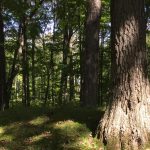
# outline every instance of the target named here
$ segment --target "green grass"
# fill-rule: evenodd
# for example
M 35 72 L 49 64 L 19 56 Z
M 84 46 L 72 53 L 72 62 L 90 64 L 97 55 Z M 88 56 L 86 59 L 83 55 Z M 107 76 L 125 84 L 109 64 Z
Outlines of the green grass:
M 0 150 L 99 150 L 100 142 L 95 138 L 93 138 L 97 125 L 101 115 L 101 111 L 99 109 L 87 108 L 82 108 L 75 105 L 70 104 L 62 107 L 53 109 L 51 108 L 46 108 L 34 107 L 26 108 L 19 106 L 17 106 L 13 109 L 8 110 L 0 113 Z

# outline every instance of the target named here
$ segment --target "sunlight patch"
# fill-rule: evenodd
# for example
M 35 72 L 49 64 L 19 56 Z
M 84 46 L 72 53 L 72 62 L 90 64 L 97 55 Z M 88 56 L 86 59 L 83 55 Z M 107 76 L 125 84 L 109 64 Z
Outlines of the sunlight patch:
M 0 127 L 0 134 L 3 134 L 5 132 L 4 128 Z
M 0 141 L 5 141 L 9 142 L 13 141 L 14 137 L 15 136 L 9 135 L 4 135 L 0 137 Z
M 47 122 L 48 120 L 49 122 L 49 118 L 46 116 L 40 116 L 30 121 L 29 124 L 34 125 L 36 126 L 41 125 Z
M 63 146 L 62 144 L 63 149 L 89 149 L 94 150 L 98 149 L 99 143 L 99 141 L 98 140 L 93 138 L 92 135 L 92 134 L 88 128 L 87 128 L 85 124 L 81 124 L 77 122 L 75 122 L 71 120 L 66 120 L 68 121 L 60 121 L 56 123 L 54 127 L 55 131 L 61 140 L 63 144 Z
M 74 141 L 74 139 L 78 139 L 79 137 L 83 137 L 88 135 L 89 131 L 86 126 L 86 125 L 78 123 L 79 122 L 75 122 L 71 120 L 66 120 L 68 121 L 60 121 L 55 124 L 54 127 L 55 132 L 57 132 L 62 138 L 71 139 L 69 140 Z
M 63 129 L 67 128 L 72 129 L 74 129 L 84 126 L 80 124 L 80 123 L 72 121 L 73 120 L 67 120 L 65 121 L 60 121 L 56 123 L 54 127 L 57 128 Z
M 47 139 L 52 135 L 50 131 L 46 131 L 42 133 L 42 134 L 31 137 L 30 138 L 25 140 L 25 143 L 30 144 L 35 143 L 33 142 L 37 142 L 43 139 L 46 139 L 47 137 Z

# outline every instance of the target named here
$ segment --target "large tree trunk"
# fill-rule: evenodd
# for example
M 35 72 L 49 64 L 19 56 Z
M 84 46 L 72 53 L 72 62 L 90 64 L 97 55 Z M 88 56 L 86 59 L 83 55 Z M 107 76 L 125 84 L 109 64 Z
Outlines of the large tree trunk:
M 5 61 L 5 57 L 4 42 L 4 26 L 3 22 L 2 9 L 2 5 L 0 1 L 0 110 L 3 110 L 5 105 L 6 91 L 6 72 Z
M 98 92 L 99 74 L 99 34 L 100 16 L 101 4 L 100 0 L 88 0 L 87 5 L 87 12 L 86 29 L 85 45 L 85 49 L 83 53 L 82 62 L 83 62 L 82 69 L 83 69 L 81 73 L 82 73 L 82 80 L 81 92 L 82 90 L 81 97 L 81 102 L 85 105 L 89 106 L 93 106 L 97 105 L 98 101 Z
M 142 150 L 142 145 L 149 141 L 150 135 L 150 110 L 150 92 L 149 83 L 147 75 L 147 63 L 145 31 L 144 1 L 140 0 L 124 1 L 126 0 L 112 0 L 111 8 L 112 22 L 112 39 L 111 43 L 112 49 L 112 87 L 113 85 L 111 101 L 107 109 L 103 118 L 100 122 L 98 130 L 98 133 L 100 137 L 110 150 L 114 149 L 119 150 L 123 149 L 128 150 Z

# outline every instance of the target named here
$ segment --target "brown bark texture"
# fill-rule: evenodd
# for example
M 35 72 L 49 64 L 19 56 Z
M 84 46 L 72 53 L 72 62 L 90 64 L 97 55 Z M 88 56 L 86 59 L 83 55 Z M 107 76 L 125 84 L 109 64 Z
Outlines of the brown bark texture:
M 82 102 L 84 106 L 93 106 L 97 105 L 98 101 L 98 89 L 99 77 L 98 79 L 99 73 L 99 33 L 100 19 L 101 1 L 99 0 L 88 0 L 87 3 L 87 16 L 85 28 L 86 35 L 85 38 L 85 49 L 82 54 L 83 54 L 82 59 L 82 69 L 81 80 L 82 78 L 81 85 L 81 104 Z
M 111 43 L 112 49 L 112 95 L 111 100 L 109 106 L 106 111 L 104 116 L 100 122 L 98 128 L 98 136 L 103 140 L 104 144 L 107 144 L 108 149 L 123 150 L 142 150 L 144 145 L 150 140 L 150 91 L 148 78 L 147 73 L 147 58 L 145 32 L 144 0 L 112 0 L 111 5 L 112 39 Z

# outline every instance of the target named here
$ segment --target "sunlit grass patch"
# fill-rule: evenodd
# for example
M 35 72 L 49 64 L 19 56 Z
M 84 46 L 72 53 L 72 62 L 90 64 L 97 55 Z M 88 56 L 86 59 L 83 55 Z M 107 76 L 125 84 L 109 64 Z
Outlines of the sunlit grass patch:
M 47 122 L 48 120 L 49 122 L 49 117 L 45 116 L 40 116 L 36 118 L 31 120 L 30 122 L 29 120 L 29 124 L 37 126 L 37 125 L 41 125 Z
M 75 122 L 71 120 L 66 120 L 68 121 L 60 121 L 55 124 L 54 129 L 60 129 L 60 131 L 66 132 L 67 134 L 67 132 L 76 134 L 77 132 L 78 134 L 76 135 L 83 133 L 83 132 L 88 133 L 88 131 L 85 125 L 81 124 L 77 122 Z M 76 131 L 76 133 L 74 132 Z
M 66 149 L 87 150 L 97 150 L 99 146 L 98 142 L 92 137 L 92 133 L 90 131 L 86 126 L 85 124 L 81 124 L 77 122 L 75 122 L 71 120 L 66 120 L 68 121 L 61 121 L 55 124 L 54 129 L 54 133 L 60 138 L 57 138 L 57 144 L 63 149 L 68 150 Z
M 51 137 L 51 135 L 52 135 L 50 131 L 46 131 L 38 135 L 36 135 L 25 140 L 26 144 L 31 144 L 39 141 L 43 139 L 43 138 L 47 138 L 47 139 Z
M 6 126 L 1 126 L 0 129 L 0 141 L 5 141 L 9 142 L 13 141 L 15 137 L 18 132 L 19 129 L 22 124 L 21 122 L 14 122 L 16 123 L 5 125 Z
M 4 133 L 5 131 L 3 127 L 0 127 L 0 135 Z
M 4 135 L 0 137 L 0 141 L 4 141 L 9 142 L 13 141 L 14 137 L 15 136 L 11 135 L 7 134 L 9 135 Z
M 18 107 L 13 110 L 9 110 L 3 113 L 0 113 L 0 149 L 7 150 L 99 150 L 99 141 L 92 137 L 92 132 L 97 125 L 96 121 L 99 120 L 99 113 L 97 109 L 88 109 L 84 108 L 76 107 L 70 105 L 65 107 L 51 110 L 52 109 L 46 110 L 32 107 L 30 108 L 22 108 L 24 109 Z

